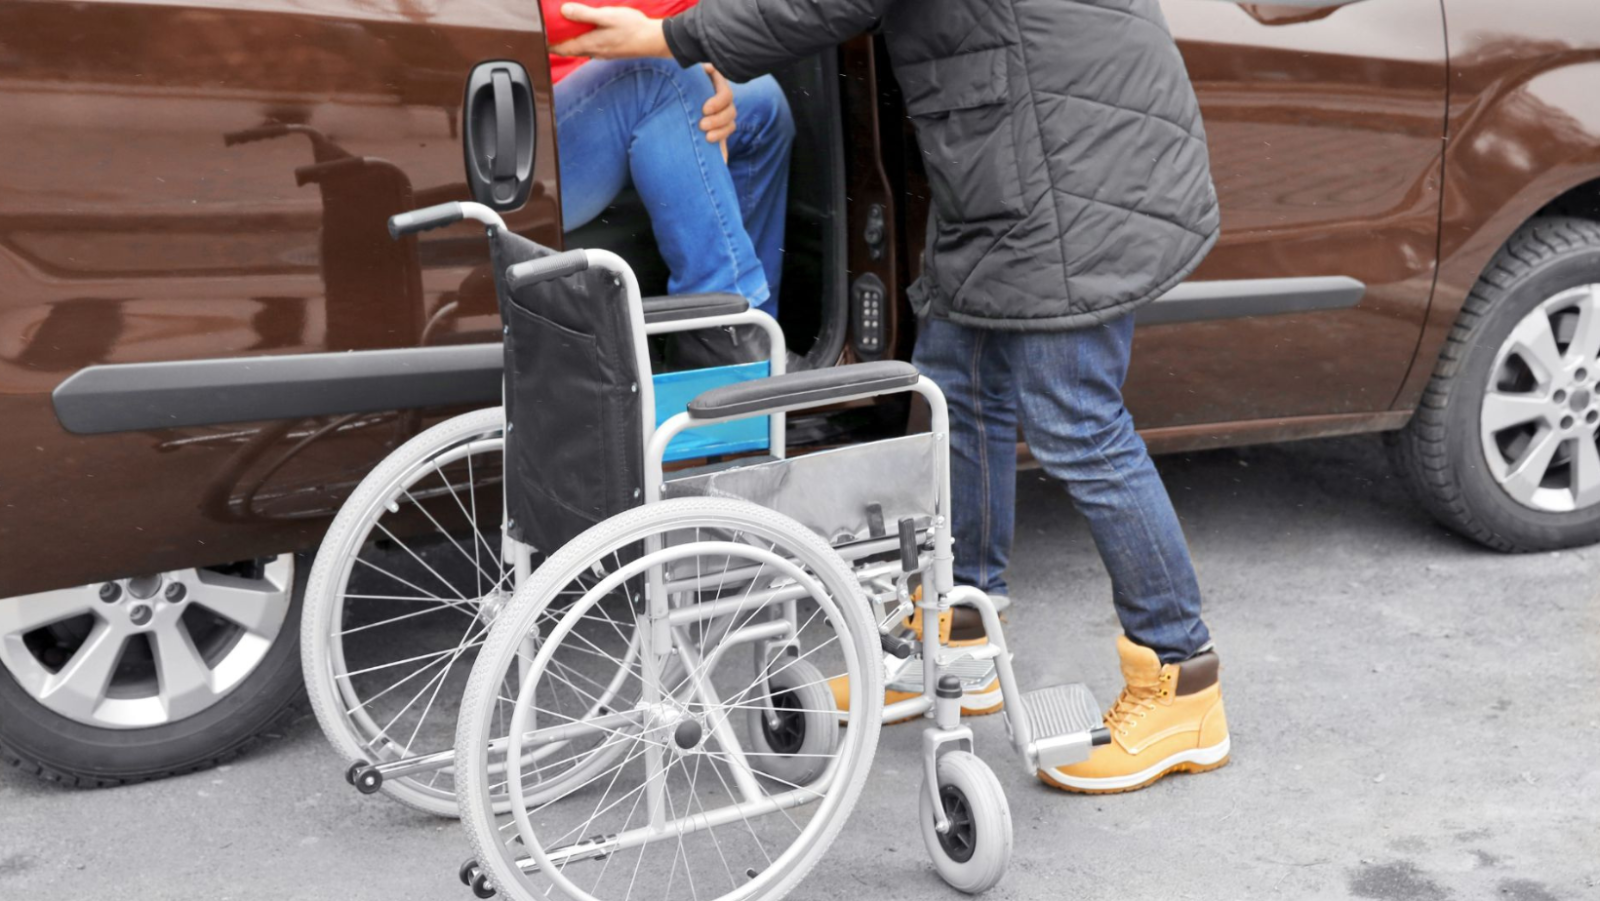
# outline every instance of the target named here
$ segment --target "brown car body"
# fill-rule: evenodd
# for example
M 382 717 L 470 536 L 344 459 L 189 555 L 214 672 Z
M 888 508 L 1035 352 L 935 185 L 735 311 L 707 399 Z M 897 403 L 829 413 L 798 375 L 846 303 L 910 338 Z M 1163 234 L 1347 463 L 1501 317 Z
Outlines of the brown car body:
M 0 0 L 0 500 L 0 597 L 156 570 L 202 565 L 313 547 L 342 496 L 387 450 L 448 411 L 397 412 L 82 435 L 65 430 L 51 401 L 62 381 L 88 366 L 491 342 L 499 331 L 480 238 L 466 225 L 438 233 L 411 259 L 382 230 L 390 213 L 467 195 L 460 145 L 460 95 L 469 70 L 481 60 L 518 59 L 533 77 L 538 116 L 535 188 L 511 225 L 545 244 L 561 242 L 549 85 L 538 6 L 530 0 L 461 0 L 453 3 L 257 0 L 145 3 Z M 1545 0 L 1536 16 L 1522 5 L 1442 0 L 1370 0 L 1317 7 L 1164 0 L 1202 103 L 1224 218 L 1223 237 L 1195 282 L 1345 276 L 1366 286 L 1359 304 L 1342 309 L 1140 327 L 1127 399 L 1156 452 L 1398 428 L 1407 421 L 1469 290 L 1494 253 L 1527 218 L 1557 202 L 1600 201 L 1600 8 L 1585 0 Z M 925 200 L 912 141 L 870 37 L 840 48 L 849 273 L 876 273 L 898 298 L 915 273 Z M 886 343 L 905 355 L 914 329 L 902 307 Z M 885 239 L 866 238 L 875 215 Z

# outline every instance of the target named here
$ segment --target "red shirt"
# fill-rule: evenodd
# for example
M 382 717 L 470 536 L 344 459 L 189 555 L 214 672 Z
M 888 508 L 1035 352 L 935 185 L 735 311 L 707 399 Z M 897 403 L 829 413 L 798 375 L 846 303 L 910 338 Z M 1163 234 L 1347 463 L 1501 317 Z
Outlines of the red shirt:
M 541 0 L 546 40 L 548 45 L 554 45 L 576 37 L 593 29 L 593 25 L 573 22 L 564 17 L 560 11 L 565 2 L 574 2 L 574 0 Z M 652 18 L 667 18 L 695 5 L 698 0 L 580 0 L 587 6 L 625 6 L 635 8 Z M 552 84 L 556 83 L 586 62 L 588 58 L 559 56 L 552 53 L 549 58 Z

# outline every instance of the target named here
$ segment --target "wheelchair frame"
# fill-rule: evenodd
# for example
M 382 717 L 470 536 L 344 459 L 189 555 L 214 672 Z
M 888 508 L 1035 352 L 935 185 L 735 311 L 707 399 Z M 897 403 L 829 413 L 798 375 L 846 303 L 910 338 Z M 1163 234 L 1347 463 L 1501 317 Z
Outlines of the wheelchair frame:
M 1035 717 L 1048 721 L 1019 688 L 996 607 L 983 591 L 955 584 L 950 526 L 949 413 L 942 391 L 902 363 L 895 378 L 883 379 L 884 363 L 841 366 L 822 374 L 804 373 L 806 387 L 784 373 L 786 350 L 781 330 L 771 317 L 753 310 L 650 324 L 634 273 L 621 257 L 603 250 L 573 250 L 515 264 L 495 276 L 517 290 L 591 269 L 605 271 L 624 292 L 638 382 L 644 461 L 641 505 L 659 504 L 668 481 L 664 461 L 670 442 L 686 430 L 767 415 L 771 460 L 756 466 L 784 466 L 786 416 L 788 412 L 910 391 L 924 398 L 931 411 L 933 516 L 924 529 L 903 518 L 898 534 L 831 546 L 873 605 L 883 651 L 905 658 L 912 649 L 889 631 L 911 609 L 922 610 L 921 658 L 922 694 L 889 704 L 868 697 L 848 715 L 876 714 L 883 723 L 930 717 L 922 742 L 925 801 L 932 803 L 934 832 L 944 836 L 952 827 L 940 794 L 939 761 L 947 752 L 973 750 L 973 732 L 961 722 L 961 682 L 949 671 L 956 662 L 992 659 L 1006 703 L 1003 714 L 1011 743 L 1029 772 L 1086 759 L 1092 747 L 1110 741 L 1105 728 L 1074 719 L 1070 731 L 1035 732 Z M 676 648 L 693 673 L 715 664 L 730 646 L 755 642 L 770 661 L 771 647 L 794 642 L 798 629 L 794 602 L 808 593 L 809 578 L 785 558 L 752 546 L 704 541 L 669 547 L 652 534 L 641 556 L 605 575 L 589 595 L 643 572 L 647 581 L 645 618 L 626 654 L 638 654 L 648 673 L 655 668 L 653 648 Z M 771 341 L 770 377 L 707 391 L 658 427 L 646 336 L 734 325 L 762 327 Z M 695 549 L 759 558 L 794 581 L 737 597 L 674 607 L 670 598 L 697 590 L 696 579 L 669 578 L 666 565 Z M 665 787 L 647 782 L 649 826 L 601 839 L 589 838 L 516 862 L 522 872 L 535 872 L 558 862 L 600 857 L 671 834 L 681 835 L 717 824 L 708 814 L 668 821 L 660 800 Z M 504 741 L 519 746 L 533 737 L 552 743 L 634 722 L 647 714 L 635 711 L 608 711 L 588 721 L 525 731 L 527 710 L 517 703 Z M 389 230 L 396 237 L 470 218 L 493 230 L 506 228 L 495 211 L 475 203 L 453 203 L 392 217 Z M 714 648 L 695 647 L 682 629 L 687 623 L 780 603 L 781 615 L 723 636 Z M 763 797 L 746 764 L 733 768 L 735 783 L 747 800 L 718 815 L 733 818 L 771 813 L 806 802 L 795 792 Z M 949 648 L 934 623 L 955 604 L 977 609 L 989 639 L 985 646 Z M 365 783 L 450 766 L 467 748 L 352 769 L 352 779 L 367 791 Z M 525 585 L 532 573 L 532 548 L 504 535 L 502 552 L 514 562 L 516 587 Z M 493 890 L 471 860 L 461 873 L 480 895 Z M 505 770 L 520 799 L 521 755 L 506 753 Z M 775 717 L 770 678 L 758 672 L 769 717 Z M 713 733 L 723 747 L 740 757 L 738 739 Z M 920 575 L 922 595 L 913 601 L 909 583 Z M 863 563 L 897 549 L 899 560 Z M 519 652 L 516 666 L 525 679 L 530 665 Z M 526 813 L 514 805 L 511 811 L 526 826 Z

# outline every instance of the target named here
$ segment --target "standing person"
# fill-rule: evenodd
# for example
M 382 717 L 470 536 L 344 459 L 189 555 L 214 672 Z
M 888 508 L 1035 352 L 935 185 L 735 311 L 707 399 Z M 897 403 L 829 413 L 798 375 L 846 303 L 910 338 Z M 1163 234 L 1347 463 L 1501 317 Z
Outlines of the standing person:
M 1108 571 L 1123 632 L 1117 643 L 1126 687 L 1104 718 L 1113 738 L 1083 763 L 1040 772 L 1045 783 L 1072 791 L 1111 792 L 1141 788 L 1170 772 L 1208 770 L 1226 763 L 1230 749 L 1214 651 L 1200 613 L 1200 592 L 1178 518 L 1120 396 L 1133 336 L 1132 312 L 1177 284 L 1197 266 L 1218 237 L 1219 215 L 1197 99 L 1155 0 L 738 0 L 707 0 L 662 23 L 619 8 L 565 10 L 598 28 L 557 50 L 611 57 L 673 57 L 682 63 L 710 61 L 733 78 L 748 77 L 875 27 L 882 31 L 926 163 L 932 195 L 923 274 L 910 291 L 921 322 L 914 361 L 950 399 L 957 579 L 1003 597 L 1014 510 L 1014 442 L 1019 422 L 1035 456 L 1083 512 Z

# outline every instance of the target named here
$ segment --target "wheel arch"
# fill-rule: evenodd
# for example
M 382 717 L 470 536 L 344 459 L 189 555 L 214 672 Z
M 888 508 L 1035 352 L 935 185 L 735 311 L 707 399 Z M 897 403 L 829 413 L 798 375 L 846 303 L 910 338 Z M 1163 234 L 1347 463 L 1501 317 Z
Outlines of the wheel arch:
M 1414 409 L 1426 387 L 1448 336 L 1474 284 L 1516 232 L 1539 215 L 1573 215 L 1600 221 L 1600 104 L 1594 101 L 1593 85 L 1600 82 L 1600 59 L 1571 52 L 1537 58 L 1538 69 L 1491 84 L 1475 95 L 1453 96 L 1449 102 L 1448 129 L 1442 171 L 1443 185 L 1435 282 L 1425 323 L 1411 366 L 1390 408 L 1399 411 Z

